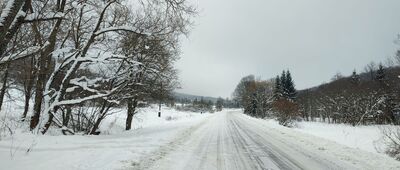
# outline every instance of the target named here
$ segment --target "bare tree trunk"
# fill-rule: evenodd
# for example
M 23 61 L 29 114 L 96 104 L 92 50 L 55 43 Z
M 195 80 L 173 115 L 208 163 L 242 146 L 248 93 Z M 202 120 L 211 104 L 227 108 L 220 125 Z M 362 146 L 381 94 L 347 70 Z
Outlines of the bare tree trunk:
M 58 111 L 59 107 L 55 107 L 54 112 L 52 113 L 50 112 L 48 119 L 41 132 L 43 134 L 45 134 L 48 130 L 52 123 L 54 118 L 54 114 Z
M 24 19 L 24 15 L 19 16 L 18 14 L 20 10 L 21 10 L 26 13 L 27 13 L 31 5 L 31 0 L 14 0 L 11 5 L 11 7 L 8 13 L 4 19 L 3 17 L 3 22 L 0 23 L 0 57 L 2 57 L 6 51 L 8 44 L 16 33 L 20 27 Z
M 128 107 L 127 111 L 126 128 L 126 130 L 130 130 L 131 128 L 133 117 L 134 116 L 137 105 L 137 103 L 138 103 L 136 99 L 128 99 L 127 103 Z
M 95 123 L 89 134 L 92 135 L 99 135 L 99 132 L 97 130 L 99 127 L 101 122 L 104 118 L 102 116 L 98 118 Z
M 49 115 L 48 119 L 41 132 L 43 134 L 45 134 L 49 128 L 53 120 L 54 116 L 54 114 L 49 114 Z
M 24 86 L 25 92 L 25 100 L 24 111 L 22 115 L 22 121 L 25 121 L 29 108 L 30 104 L 30 98 L 32 97 L 32 93 L 34 78 L 35 74 L 34 67 L 34 57 L 32 57 L 31 61 L 31 65 L 29 70 L 28 71 L 28 75 L 29 73 L 27 80 L 25 80 Z
M 22 117 L 21 121 L 25 121 L 29 108 L 29 104 L 31 96 L 29 91 L 29 95 L 28 93 L 25 93 L 25 98 L 24 111 L 22 115 Z
M 32 130 L 38 126 L 39 120 L 42 107 L 42 103 L 44 90 L 45 85 L 47 76 L 47 71 L 46 66 L 48 61 L 45 60 L 49 57 L 41 56 L 40 55 L 39 61 L 38 78 L 36 82 L 35 99 L 35 101 L 33 111 L 33 116 L 31 117 L 30 128 Z
M 72 128 L 74 131 L 74 133 L 77 129 L 73 116 L 72 111 L 71 112 L 69 121 L 70 120 L 71 120 Z M 78 121 L 78 123 L 79 123 L 79 122 Z
M 101 121 L 105 118 L 106 114 L 112 106 L 112 104 L 110 104 L 106 101 L 104 101 L 102 105 L 102 107 L 99 114 L 100 114 L 100 115 L 93 126 L 89 134 L 92 135 L 97 135 L 100 133 L 97 131 L 100 125 Z
M 5 69 L 5 70 L 2 83 L 2 87 L 0 93 L 0 111 L 2 107 L 5 94 L 6 93 L 7 85 L 8 73 L 9 75 L 8 69 L 9 65 L 7 65 Z
M 49 44 L 47 48 L 43 51 L 42 51 L 38 61 L 39 67 L 37 72 L 38 74 L 38 78 L 36 82 L 36 90 L 35 97 L 34 112 L 32 118 L 31 116 L 30 129 L 32 130 L 37 127 L 39 121 L 43 99 L 43 95 L 48 73 L 50 68 L 49 69 L 51 62 L 51 54 L 54 50 L 56 41 L 57 41 L 57 36 L 62 20 L 63 19 L 58 19 L 49 37 Z M 60 12 L 63 12 L 64 10 L 65 5 L 66 1 L 64 0 L 60 2 L 58 2 L 58 9 L 56 9 Z M 49 117 L 54 116 L 54 115 L 49 114 Z
M 63 116 L 63 126 L 67 127 L 70 119 L 71 118 L 72 110 L 70 106 L 66 106 L 65 110 L 66 110 L 64 115 Z

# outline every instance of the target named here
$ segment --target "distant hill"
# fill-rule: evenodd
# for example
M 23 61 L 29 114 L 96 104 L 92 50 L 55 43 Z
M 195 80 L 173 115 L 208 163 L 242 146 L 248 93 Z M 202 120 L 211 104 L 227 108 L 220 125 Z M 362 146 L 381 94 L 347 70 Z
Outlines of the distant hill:
M 400 72 L 400 67 L 396 66 L 392 66 L 394 67 L 384 67 L 385 72 L 387 77 L 389 77 L 392 79 L 394 79 L 398 80 L 398 76 Z M 374 80 L 376 76 L 376 72 L 378 68 L 374 68 L 376 69 L 372 72 L 366 72 L 366 71 L 359 73 L 361 72 L 357 72 L 358 75 L 360 79 L 360 81 L 370 81 Z M 352 77 L 352 73 L 349 73 L 349 74 L 340 78 L 341 79 L 348 79 Z M 338 80 L 334 80 L 328 83 L 327 84 L 337 81 Z
M 176 100 L 180 100 L 187 99 L 192 101 L 196 99 L 199 100 L 201 100 L 203 97 L 203 100 L 209 101 L 210 100 L 215 103 L 216 102 L 218 98 L 206 96 L 200 96 L 188 94 L 182 93 L 174 92 L 174 97 Z
M 344 89 L 348 87 L 344 86 L 343 87 L 343 82 L 347 82 L 351 81 L 351 79 L 352 75 L 348 75 L 336 80 L 313 87 L 307 89 L 299 90 L 298 93 L 299 97 L 305 93 L 310 92 L 315 92 L 321 90 L 321 88 L 340 88 Z M 400 72 L 400 67 L 396 66 L 394 67 L 389 67 L 385 68 L 386 82 L 393 86 L 393 87 L 399 84 Z M 366 83 L 371 82 L 369 83 L 373 84 L 376 74 L 376 70 L 373 72 L 366 72 L 358 73 L 359 79 L 362 82 Z

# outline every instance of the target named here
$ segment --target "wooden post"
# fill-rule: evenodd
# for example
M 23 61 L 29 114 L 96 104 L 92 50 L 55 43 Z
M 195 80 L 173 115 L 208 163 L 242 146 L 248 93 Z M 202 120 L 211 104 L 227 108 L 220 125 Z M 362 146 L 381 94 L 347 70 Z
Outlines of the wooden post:
M 163 94 L 163 90 L 162 92 L 163 88 L 162 90 L 163 86 L 161 81 L 160 95 L 159 104 L 159 108 L 158 117 L 161 117 L 161 109 Z

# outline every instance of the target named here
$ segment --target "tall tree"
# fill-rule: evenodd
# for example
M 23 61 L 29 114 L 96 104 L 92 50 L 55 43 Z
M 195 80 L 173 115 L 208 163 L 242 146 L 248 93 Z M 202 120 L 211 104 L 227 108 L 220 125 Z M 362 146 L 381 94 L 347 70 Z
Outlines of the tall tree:
M 380 82 L 383 82 L 385 78 L 385 69 L 383 65 L 381 64 L 379 64 L 378 69 L 376 72 L 376 74 L 375 79 Z
M 360 77 L 357 73 L 355 69 L 352 73 L 351 79 L 352 83 L 356 85 L 360 83 Z
M 48 36 L 46 42 L 47 44 L 44 49 L 40 51 L 38 62 L 36 85 L 35 94 L 34 99 L 35 99 L 33 115 L 31 117 L 30 125 L 30 129 L 33 130 L 38 126 L 42 110 L 43 99 L 45 94 L 45 88 L 49 73 L 51 69 L 51 65 L 53 54 L 51 53 L 55 50 L 57 43 L 57 39 L 60 34 L 62 24 L 64 20 L 62 18 L 58 18 L 54 24 L 50 26 L 53 29 L 47 33 L 47 30 L 39 30 L 38 25 L 33 25 L 33 29 L 36 35 L 35 36 L 38 40 L 39 44 L 44 44 L 42 39 L 46 36 Z M 47 3 L 44 3 L 42 9 L 48 9 L 53 8 L 54 12 L 64 12 L 66 4 L 66 0 L 60 0 L 52 7 L 47 7 Z M 53 115 L 49 115 L 50 119 L 52 119 Z
M 224 103 L 224 99 L 223 99 L 220 97 L 219 97 L 216 102 L 216 110 L 218 111 L 222 111 L 222 110 Z
M 282 91 L 283 91 L 281 83 L 281 77 L 280 79 L 279 74 L 275 79 L 274 84 L 275 82 L 274 91 L 274 99 L 277 100 L 281 98 L 283 96 Z
M 31 0 L 9 0 L 7 3 L 0 16 L 0 59 L 1 59 L 6 51 L 8 45 L 17 32 L 25 18 L 31 6 Z
M 294 82 L 292 78 L 291 74 L 289 70 L 287 70 L 286 75 L 285 83 L 284 88 L 286 92 L 287 96 L 286 97 L 291 100 L 295 100 L 296 96 L 296 92 L 297 94 L 295 87 Z
M 280 77 L 280 82 L 282 97 L 286 97 L 288 94 L 286 86 L 286 82 L 288 81 L 286 81 L 287 75 L 286 77 L 286 72 L 287 71 L 283 70 Z

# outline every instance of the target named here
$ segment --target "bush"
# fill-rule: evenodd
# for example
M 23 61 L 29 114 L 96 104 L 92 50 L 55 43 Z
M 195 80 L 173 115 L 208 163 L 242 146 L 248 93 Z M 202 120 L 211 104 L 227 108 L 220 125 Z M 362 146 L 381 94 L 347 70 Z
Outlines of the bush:
M 177 118 L 172 116 L 168 116 L 164 119 L 167 121 L 172 121 L 177 120 Z
M 386 145 L 385 153 L 390 156 L 395 158 L 395 159 L 400 161 L 400 127 L 384 127 L 386 128 L 381 128 L 381 131 L 383 135 L 383 140 Z
M 293 102 L 286 99 L 279 99 L 273 103 L 273 107 L 276 113 L 276 116 L 279 122 L 279 124 L 285 126 L 290 127 L 294 127 L 295 125 L 295 121 L 299 115 L 299 108 L 297 104 Z

